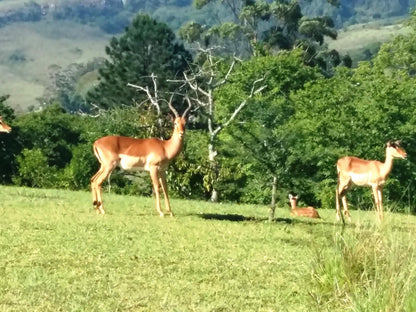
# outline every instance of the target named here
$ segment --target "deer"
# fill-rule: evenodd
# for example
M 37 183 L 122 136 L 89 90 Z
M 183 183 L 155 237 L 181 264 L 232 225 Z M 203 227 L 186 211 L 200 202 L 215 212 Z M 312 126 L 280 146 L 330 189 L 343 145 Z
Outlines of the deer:
M 173 217 L 174 215 L 171 209 L 168 193 L 168 188 L 166 180 L 166 170 L 169 164 L 182 150 L 185 131 L 186 119 L 186 115 L 191 107 L 191 102 L 187 97 L 188 105 L 181 117 L 172 105 L 172 96 L 168 104 L 175 117 L 173 132 L 171 136 L 168 140 L 164 140 L 157 138 L 136 138 L 123 136 L 113 135 L 102 137 L 96 140 L 93 144 L 93 151 L 101 167 L 91 179 L 91 187 L 93 202 L 93 206 L 98 214 L 105 214 L 102 197 L 101 185 L 109 177 L 113 170 L 118 166 L 125 170 L 142 169 L 149 172 L 151 179 L 156 201 L 156 210 L 162 218 L 164 214 L 161 209 L 160 196 L 160 187 L 164 195 L 166 213 Z
M 0 132 L 10 133 L 12 129 L 9 125 L 5 123 L 1 115 L 0 117 Z
M 304 217 L 315 218 L 320 218 L 318 211 L 313 207 L 310 206 L 306 207 L 297 207 L 297 201 L 298 197 L 295 193 L 290 193 L 289 195 L 289 199 L 291 207 L 291 209 L 290 214 L 294 216 Z
M 352 156 L 346 156 L 339 159 L 336 164 L 338 179 L 336 191 L 336 214 L 338 222 L 341 218 L 343 223 L 345 223 L 344 217 L 341 213 L 340 206 L 340 201 L 342 201 L 344 214 L 348 221 L 352 221 L 348 208 L 346 195 L 352 185 L 371 187 L 375 203 L 376 213 L 379 221 L 383 220 L 382 191 L 385 183 L 393 167 L 393 161 L 395 158 L 400 159 L 407 159 L 407 154 L 404 149 L 400 146 L 400 141 L 389 141 L 386 143 L 385 156 L 385 161 L 383 162 L 376 160 L 366 160 Z

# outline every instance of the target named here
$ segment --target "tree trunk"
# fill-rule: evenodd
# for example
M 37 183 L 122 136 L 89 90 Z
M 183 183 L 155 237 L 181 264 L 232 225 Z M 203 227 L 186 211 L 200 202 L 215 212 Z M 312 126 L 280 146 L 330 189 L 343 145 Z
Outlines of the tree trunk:
M 272 190 L 271 203 L 269 211 L 269 222 L 271 222 L 275 219 L 274 218 L 276 203 L 276 189 L 277 179 L 275 175 L 273 178 L 272 186 Z
M 212 189 L 210 200 L 213 202 L 218 202 L 218 193 L 216 189 L 215 190 L 215 185 L 218 179 L 218 165 L 216 161 L 217 151 L 215 150 L 214 143 L 214 138 L 211 137 L 208 149 L 209 149 L 209 161 L 212 172 L 213 172 Z

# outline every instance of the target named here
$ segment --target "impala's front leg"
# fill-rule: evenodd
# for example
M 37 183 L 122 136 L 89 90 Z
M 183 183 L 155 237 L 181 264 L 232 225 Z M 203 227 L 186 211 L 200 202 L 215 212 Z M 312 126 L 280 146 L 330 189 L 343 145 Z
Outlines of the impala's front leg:
M 154 166 L 149 169 L 149 170 L 152 182 L 153 188 L 155 194 L 156 204 L 156 209 L 160 216 L 161 217 L 165 216 L 164 215 L 161 209 L 160 201 L 159 186 L 158 168 L 155 166 Z
M 384 217 L 383 204 L 382 192 L 382 188 L 380 186 L 378 189 L 379 205 L 379 217 L 380 221 L 382 221 Z
M 375 204 L 377 214 L 379 221 L 382 221 L 384 216 L 383 216 L 382 197 L 382 193 L 381 188 L 377 186 L 373 186 L 373 188 L 372 188 Z
M 168 193 L 168 188 L 166 180 L 166 174 L 164 170 L 160 171 L 159 170 L 159 174 L 162 190 L 164 195 L 166 210 L 172 217 L 174 216 L 173 211 L 172 213 L 171 208 Z

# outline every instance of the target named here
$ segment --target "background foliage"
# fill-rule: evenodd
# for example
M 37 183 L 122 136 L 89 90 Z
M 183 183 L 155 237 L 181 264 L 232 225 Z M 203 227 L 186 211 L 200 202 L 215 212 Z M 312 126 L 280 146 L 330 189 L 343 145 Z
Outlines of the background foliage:
M 254 80 L 261 76 L 266 87 L 259 94 L 252 98 L 229 127 L 217 138 L 220 164 L 218 177 L 214 179 L 207 157 L 208 137 L 203 110 L 194 109 L 190 116 L 184 151 L 171 165 L 168 176 L 171 191 L 174 196 L 207 200 L 214 180 L 222 201 L 265 204 L 270 202 L 271 177 L 277 177 L 280 203 L 285 203 L 288 190 L 292 190 L 300 194 L 303 202 L 321 207 L 333 207 L 336 178 L 335 163 L 338 158 L 347 154 L 372 159 L 384 159 L 384 144 L 390 139 L 402 139 L 410 161 L 397 161 L 384 192 L 385 198 L 392 208 L 402 211 L 405 203 L 413 207 L 414 199 L 415 112 L 414 41 L 414 16 L 409 21 L 410 31 L 383 45 L 378 53 L 369 62 L 362 62 L 355 68 L 338 66 L 329 74 L 320 68 L 305 63 L 302 49 L 252 56 L 238 62 L 225 84 L 215 90 L 215 122 L 220 126 L 250 91 Z M 65 98 L 73 96 L 77 80 L 67 80 L 65 75 L 59 77 L 60 89 L 41 110 L 17 116 L 6 106 L 7 96 L 0 98 L 0 108 L 4 118 L 13 128 L 12 133 L 0 135 L 2 164 L 0 170 L 2 182 L 35 187 L 88 189 L 90 178 L 99 167 L 91 151 L 92 142 L 103 135 L 114 134 L 142 137 L 154 136 L 168 138 L 173 127 L 168 116 L 158 116 L 151 104 L 134 89 L 126 87 L 127 81 L 153 87 L 146 76 L 157 73 L 161 94 L 165 97 L 176 86 L 166 83 L 166 79 L 177 79 L 186 70 L 194 70 L 194 65 L 204 69 L 204 59 L 196 58 L 197 62 L 191 64 L 191 53 L 198 56 L 176 40 L 175 33 L 166 25 L 140 13 L 120 38 L 113 38 L 107 50 L 110 60 L 101 65 L 95 62 L 92 68 L 100 67 L 100 83 L 75 110 Z M 111 190 L 120 193 L 151 195 L 150 184 L 147 175 L 128 175 L 117 172 L 112 176 Z M 361 208 L 371 208 L 371 199 L 368 190 L 359 190 L 351 194 L 352 205 Z M 73 113 L 92 103 L 99 104 L 99 110 L 90 115 Z M 217 58 L 219 71 L 226 69 L 232 57 Z M 81 77 L 82 67 L 74 70 L 74 77 Z M 167 111 L 165 101 L 160 101 L 163 111 Z M 182 104 L 179 96 L 176 104 L 179 108 Z

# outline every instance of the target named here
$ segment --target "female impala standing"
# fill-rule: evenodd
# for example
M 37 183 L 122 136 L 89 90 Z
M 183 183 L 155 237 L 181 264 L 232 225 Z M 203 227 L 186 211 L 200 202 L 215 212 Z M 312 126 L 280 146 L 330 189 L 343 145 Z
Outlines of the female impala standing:
M 342 202 L 345 216 L 350 220 L 350 214 L 348 210 L 346 195 L 352 185 L 365 186 L 371 186 L 375 202 L 376 210 L 379 220 L 383 220 L 382 193 L 382 189 L 393 166 L 393 162 L 394 158 L 406 159 L 407 155 L 404 149 L 400 147 L 400 141 L 389 141 L 386 145 L 386 154 L 385 161 L 381 162 L 376 160 L 365 160 L 351 156 L 347 156 L 339 159 L 337 163 L 338 183 L 336 191 L 336 202 L 337 220 L 342 219 L 344 223 L 344 218 L 341 213 L 340 208 L 340 199 Z

